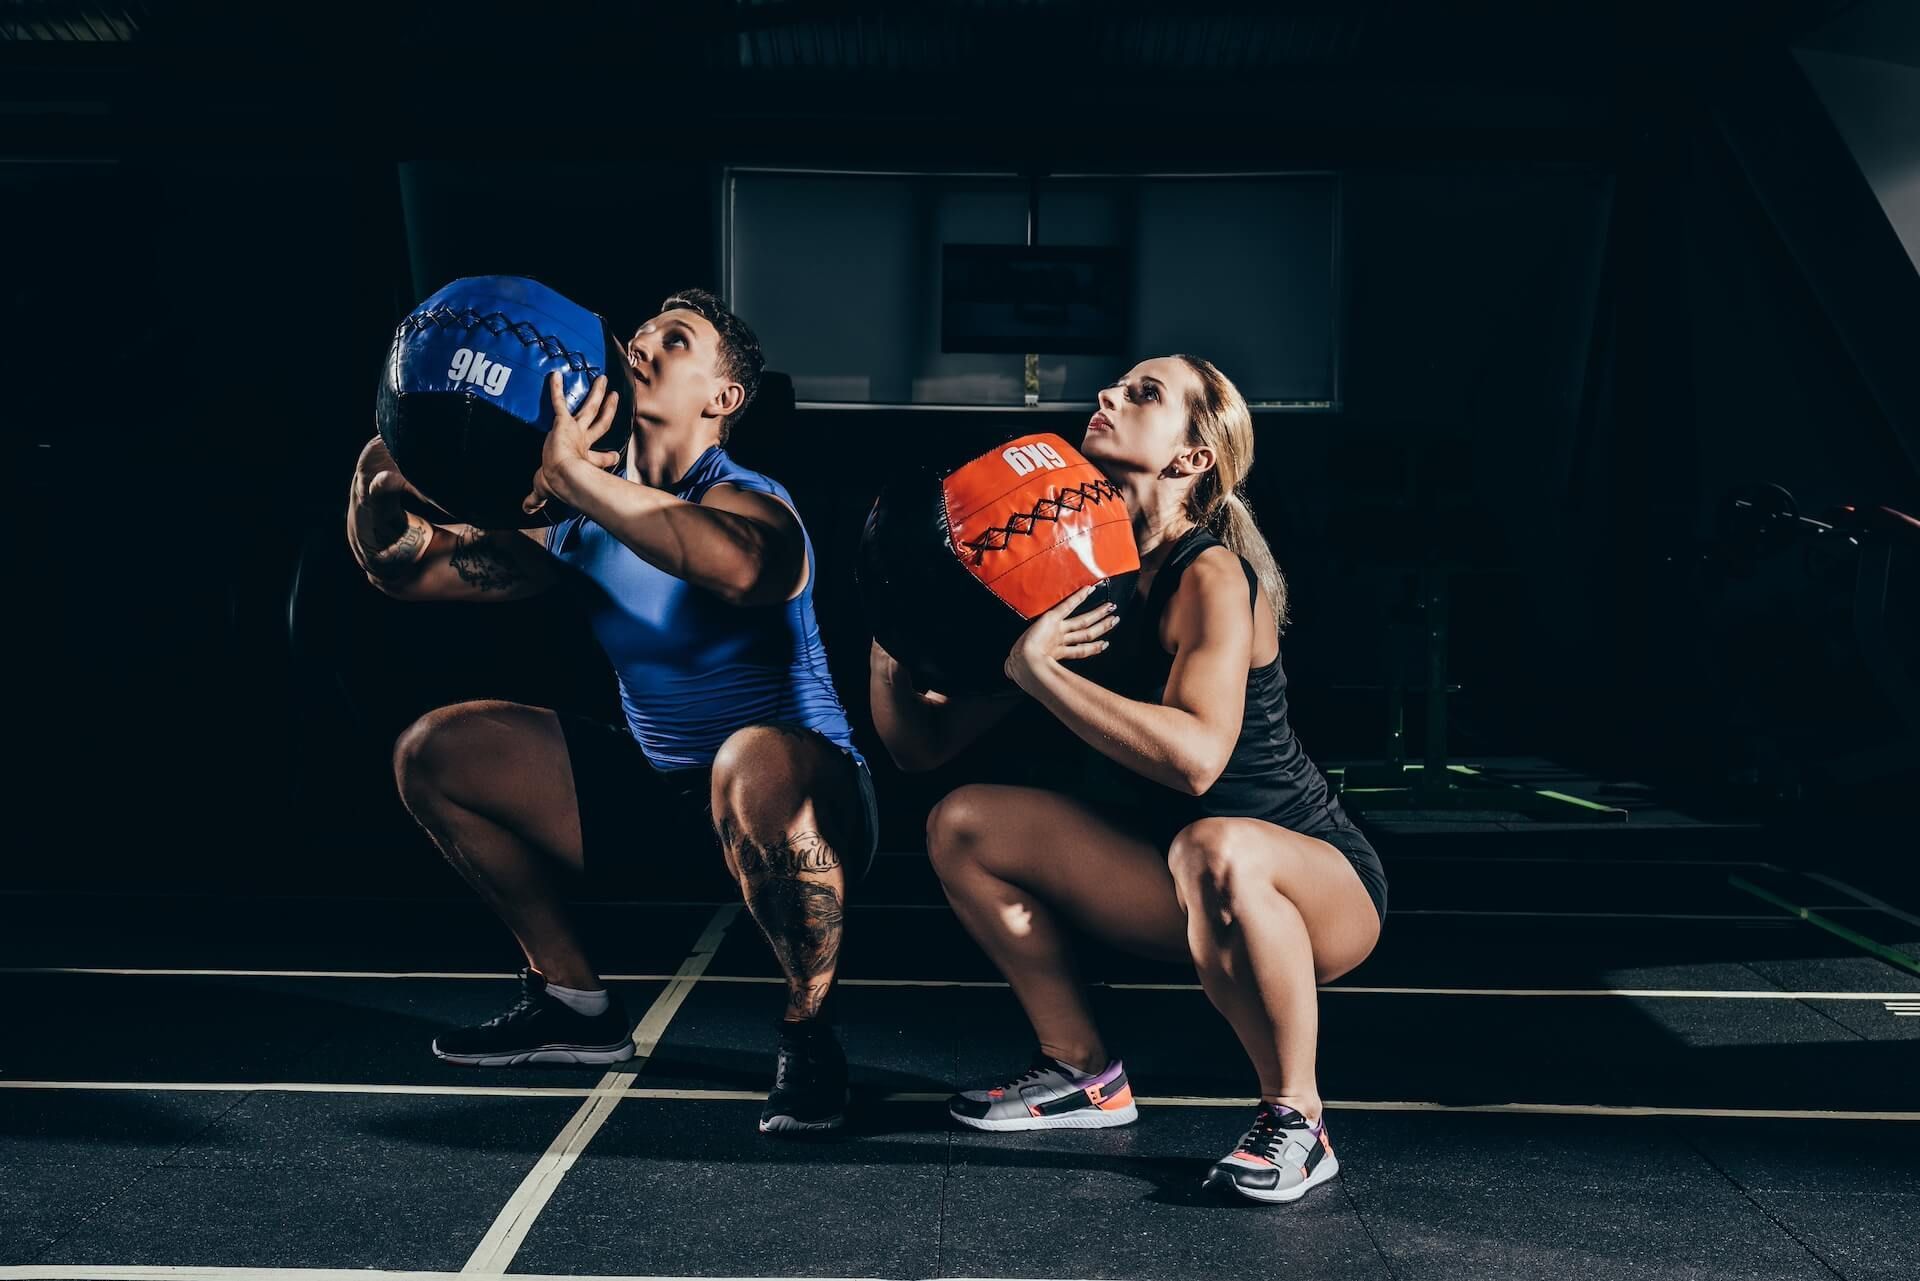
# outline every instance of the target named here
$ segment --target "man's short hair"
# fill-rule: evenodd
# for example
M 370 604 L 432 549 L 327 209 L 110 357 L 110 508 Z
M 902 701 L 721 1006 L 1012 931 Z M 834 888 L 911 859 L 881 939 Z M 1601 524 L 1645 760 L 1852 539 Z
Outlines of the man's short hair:
M 711 323 L 719 335 L 720 349 L 715 362 L 716 371 L 729 380 L 741 384 L 744 394 L 741 404 L 721 425 L 720 441 L 724 445 L 734 427 L 750 407 L 758 390 L 764 360 L 759 341 L 754 332 L 711 291 L 695 288 L 675 292 L 662 302 L 659 310 L 685 309 L 694 311 Z

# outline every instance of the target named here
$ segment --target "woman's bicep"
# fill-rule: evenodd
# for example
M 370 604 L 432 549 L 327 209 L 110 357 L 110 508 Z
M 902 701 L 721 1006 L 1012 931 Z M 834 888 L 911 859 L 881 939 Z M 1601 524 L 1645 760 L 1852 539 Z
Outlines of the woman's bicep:
M 1162 703 L 1188 712 L 1230 741 L 1237 737 L 1243 713 L 1253 637 L 1253 622 L 1245 580 L 1236 558 L 1221 560 L 1205 554 L 1189 567 L 1168 606 L 1165 625 L 1174 656 Z

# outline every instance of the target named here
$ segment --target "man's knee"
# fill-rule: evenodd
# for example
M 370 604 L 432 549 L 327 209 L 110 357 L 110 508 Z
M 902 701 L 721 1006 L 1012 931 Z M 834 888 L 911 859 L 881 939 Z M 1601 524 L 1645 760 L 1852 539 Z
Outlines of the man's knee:
M 476 759 L 484 760 L 487 753 L 479 738 L 498 711 L 480 703 L 464 703 L 433 709 L 416 720 L 397 737 L 392 755 L 396 784 L 405 803 L 416 812 L 449 799 L 458 801 L 463 793 L 473 790 L 467 783 Z
M 453 735 L 447 713 L 453 710 L 442 708 L 425 714 L 408 726 L 396 739 L 392 759 L 396 786 L 409 809 L 417 812 L 423 807 L 428 807 L 442 797 L 451 756 L 450 741 Z
M 714 759 L 713 770 L 717 786 L 742 784 L 755 787 L 802 780 L 817 766 L 819 749 L 814 741 L 818 736 L 798 729 L 769 725 L 752 725 L 735 731 L 722 744 Z
M 819 734 L 785 726 L 753 725 L 734 732 L 723 742 L 712 765 L 712 800 L 715 817 L 732 815 L 736 820 L 792 811 L 816 796 L 829 776 L 830 758 L 840 750 Z

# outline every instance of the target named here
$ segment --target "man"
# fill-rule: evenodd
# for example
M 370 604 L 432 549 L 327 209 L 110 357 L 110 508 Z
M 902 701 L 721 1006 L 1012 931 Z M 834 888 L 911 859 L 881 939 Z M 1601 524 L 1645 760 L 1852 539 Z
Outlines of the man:
M 401 600 L 510 601 L 564 584 L 582 595 L 596 637 L 618 674 L 625 724 L 613 727 L 543 708 L 486 700 L 437 709 L 404 731 L 395 747 L 395 775 L 406 806 L 455 867 L 513 932 L 527 958 L 521 1001 L 493 1021 L 440 1035 L 433 1048 L 442 1059 L 481 1066 L 539 1062 L 612 1063 L 632 1056 L 631 1024 L 586 957 L 562 900 L 561 877 L 616 860 L 639 859 L 663 888 L 684 883 L 687 862 L 708 852 L 662 847 L 663 806 L 697 812 L 789 980 L 774 1087 L 760 1121 L 762 1132 L 833 1129 L 844 1122 L 846 1062 L 822 1012 L 837 969 L 846 891 L 872 861 L 878 826 L 871 782 L 831 683 L 812 604 L 812 547 L 784 487 L 731 461 L 724 442 L 754 396 L 763 362 L 755 335 L 711 293 L 693 289 L 668 298 L 627 344 L 635 403 L 625 407 L 600 378 L 578 412 L 567 412 L 557 375 L 547 388 L 556 412 L 525 507 L 533 513 L 555 498 L 574 513 L 542 530 L 490 530 L 430 522 L 400 505 L 411 491 L 377 436 L 364 449 L 353 480 L 346 526 L 354 554 L 376 588 Z M 631 413 L 634 431 L 625 455 L 590 450 L 621 413 Z

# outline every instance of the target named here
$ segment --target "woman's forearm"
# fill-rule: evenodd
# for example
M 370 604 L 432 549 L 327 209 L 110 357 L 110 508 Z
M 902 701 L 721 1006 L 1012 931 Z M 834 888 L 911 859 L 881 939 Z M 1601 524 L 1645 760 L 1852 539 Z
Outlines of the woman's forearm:
M 1022 669 L 1021 687 L 1087 744 L 1130 771 L 1185 794 L 1198 795 L 1209 789 L 1225 766 L 1238 726 L 1226 733 L 1183 709 L 1133 700 L 1100 686 L 1051 658 Z

